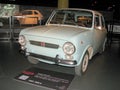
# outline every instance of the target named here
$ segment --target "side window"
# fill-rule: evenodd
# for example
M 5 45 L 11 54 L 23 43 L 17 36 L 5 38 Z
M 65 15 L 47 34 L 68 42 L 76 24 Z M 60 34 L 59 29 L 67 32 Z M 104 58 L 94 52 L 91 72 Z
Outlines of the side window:
M 95 27 L 99 27 L 100 25 L 99 15 L 95 15 Z
M 38 15 L 38 12 L 34 11 L 34 14 L 37 15 Z

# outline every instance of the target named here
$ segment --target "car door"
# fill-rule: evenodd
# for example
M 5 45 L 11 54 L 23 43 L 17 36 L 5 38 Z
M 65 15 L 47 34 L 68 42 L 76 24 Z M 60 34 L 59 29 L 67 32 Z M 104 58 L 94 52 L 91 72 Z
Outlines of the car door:
M 104 41 L 105 40 L 106 32 L 105 24 L 103 16 L 100 14 L 95 14 L 94 21 L 94 49 L 96 53 L 100 48 Z

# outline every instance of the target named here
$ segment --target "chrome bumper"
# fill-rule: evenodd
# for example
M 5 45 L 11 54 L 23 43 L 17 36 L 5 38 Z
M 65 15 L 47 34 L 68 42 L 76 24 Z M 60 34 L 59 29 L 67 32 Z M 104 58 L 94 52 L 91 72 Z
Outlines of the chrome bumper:
M 78 63 L 74 60 L 75 61 L 62 59 L 57 58 L 60 56 L 58 55 L 57 54 L 55 58 L 41 55 L 33 54 L 34 53 L 29 53 L 28 58 L 29 56 L 34 58 L 37 59 L 35 58 L 42 59 L 43 59 L 47 61 L 53 62 L 58 65 L 60 64 L 71 65 L 76 65 Z

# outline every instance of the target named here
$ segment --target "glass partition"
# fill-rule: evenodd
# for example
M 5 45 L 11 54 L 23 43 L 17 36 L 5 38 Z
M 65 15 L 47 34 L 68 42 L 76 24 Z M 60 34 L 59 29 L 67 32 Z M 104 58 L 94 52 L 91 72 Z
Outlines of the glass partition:
M 22 5 L 6 4 L 5 4 L 0 4 L 0 40 L 17 40 L 18 38 L 18 36 L 21 30 L 25 28 L 36 26 L 43 25 L 47 22 L 46 21 L 51 13 L 55 8 L 49 7 L 32 6 Z

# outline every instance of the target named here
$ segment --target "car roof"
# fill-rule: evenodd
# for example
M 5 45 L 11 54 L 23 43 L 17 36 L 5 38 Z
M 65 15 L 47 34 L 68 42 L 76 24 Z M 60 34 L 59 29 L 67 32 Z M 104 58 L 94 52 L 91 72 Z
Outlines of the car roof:
M 98 14 L 102 15 L 99 11 L 88 9 L 76 8 L 64 8 L 60 9 L 57 10 L 80 10 L 87 11 Z

